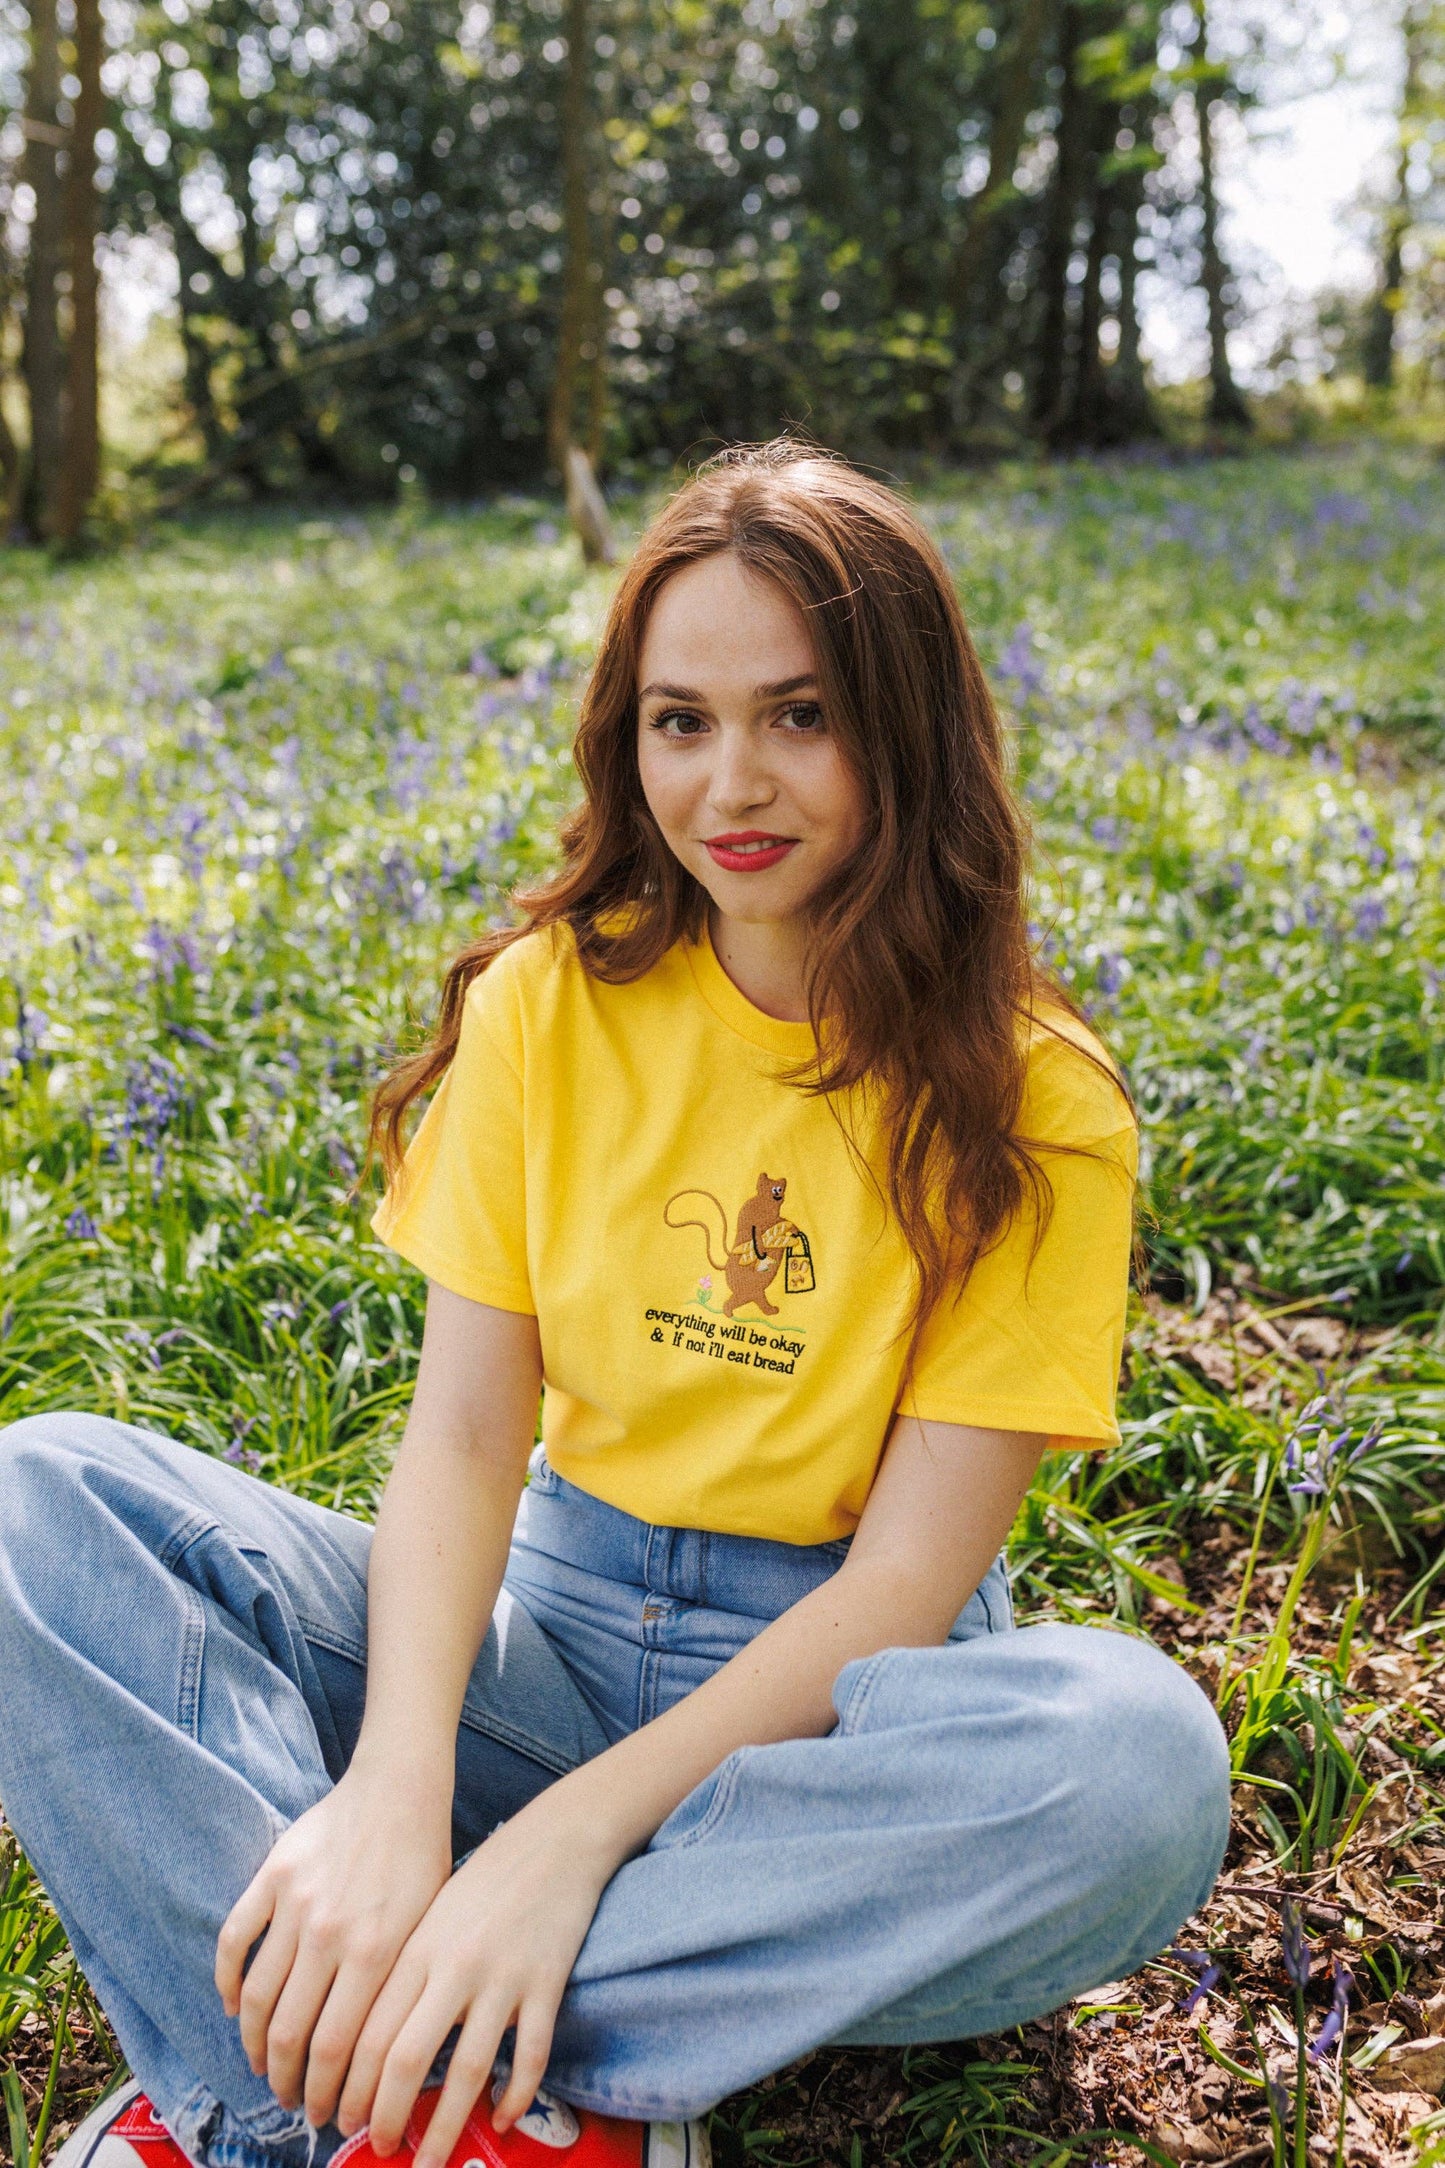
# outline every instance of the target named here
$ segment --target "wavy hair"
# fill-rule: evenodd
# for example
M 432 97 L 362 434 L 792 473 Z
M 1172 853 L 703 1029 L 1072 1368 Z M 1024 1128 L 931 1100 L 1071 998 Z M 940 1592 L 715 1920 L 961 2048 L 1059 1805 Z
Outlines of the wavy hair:
M 1028 1199 L 1040 1239 L 1052 1201 L 1036 1146 L 1018 1133 L 1030 1025 L 1049 1029 L 1041 1005 L 1078 1013 L 1034 963 L 1027 927 L 1028 832 L 1008 780 L 1003 731 L 945 564 L 927 532 L 899 496 L 831 454 L 788 440 L 731 449 L 706 464 L 670 499 L 646 531 L 617 588 L 582 704 L 573 753 L 584 796 L 560 829 L 561 867 L 546 881 L 512 898 L 525 923 L 489 932 L 464 948 L 448 969 L 430 1043 L 394 1068 L 375 1093 L 370 1142 L 393 1179 L 402 1160 L 407 1110 L 441 1079 L 456 1050 L 467 986 L 506 947 L 532 930 L 566 923 L 586 971 L 611 983 L 638 979 L 681 937 L 701 938 L 708 896 L 663 840 L 644 799 L 637 760 L 639 662 L 650 611 L 663 585 L 682 568 L 724 551 L 789 597 L 810 630 L 826 726 L 861 786 L 869 815 L 860 845 L 813 895 L 807 999 L 818 1055 L 784 1073 L 786 1082 L 830 1098 L 862 1085 L 877 1094 L 888 1200 L 917 1266 L 913 1340 L 948 1287 L 961 1290 L 978 1259 L 998 1241 Z

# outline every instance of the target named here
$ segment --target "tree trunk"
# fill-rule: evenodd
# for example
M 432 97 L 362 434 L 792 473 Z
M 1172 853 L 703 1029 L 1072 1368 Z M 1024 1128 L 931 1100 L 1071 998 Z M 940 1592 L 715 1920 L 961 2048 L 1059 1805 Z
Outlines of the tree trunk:
M 1097 179 L 1103 162 L 1112 146 L 1119 122 L 1117 106 L 1099 103 L 1094 106 L 1094 123 L 1087 149 L 1087 174 L 1084 181 L 1092 197 L 1089 242 L 1062 402 L 1048 438 L 1054 448 L 1098 445 L 1103 429 L 1103 361 L 1099 346 L 1102 317 L 1102 274 L 1115 224 L 1116 194 L 1114 186 Z
M 588 390 L 586 440 L 588 456 L 594 471 L 601 468 L 608 408 L 607 340 L 610 314 L 606 299 L 607 270 L 612 260 L 615 216 L 611 177 L 605 166 L 597 181 L 597 239 L 594 259 L 589 266 L 589 319 L 587 337 Z
M 1118 310 L 1119 340 L 1116 357 L 1105 373 L 1105 434 L 1107 442 L 1122 443 L 1163 433 L 1146 383 L 1140 348 L 1140 328 L 1136 297 L 1137 265 L 1134 250 L 1143 189 L 1137 173 L 1122 188 L 1117 221 L 1120 294 Z
M 575 412 L 589 308 L 591 255 L 588 198 L 589 158 L 588 154 L 589 0 L 567 0 L 565 19 L 567 55 L 561 115 L 563 226 L 563 277 L 557 352 L 548 420 L 548 450 L 552 465 L 566 478 L 568 449 L 574 440 Z
M 1051 0 L 1021 0 L 1011 49 L 1000 73 L 999 103 L 990 133 L 988 171 L 983 187 L 970 203 L 966 225 L 951 264 L 950 280 L 955 317 L 964 318 L 977 297 L 980 276 L 988 256 L 996 212 L 1013 190 L 1013 176 L 1019 157 L 1044 40 L 1052 11 Z
M 1233 377 L 1227 349 L 1228 315 L 1226 292 L 1230 277 L 1218 241 L 1218 211 L 1214 177 L 1213 111 L 1215 82 L 1205 71 L 1196 76 L 1194 91 L 1199 140 L 1201 233 L 1200 276 L 1207 303 L 1210 393 L 1207 418 L 1212 426 L 1246 430 L 1252 427 L 1251 414 Z M 1207 22 L 1203 0 L 1197 0 L 1196 66 L 1206 71 Z
M 55 0 L 32 0 L 30 11 L 30 58 L 25 119 L 25 178 L 34 192 L 35 208 L 29 236 L 23 364 L 30 419 L 30 451 L 22 511 L 23 527 L 34 540 L 51 534 L 62 451 L 62 358 L 58 311 L 59 275 L 62 267 L 64 228 L 59 152 L 66 139 L 57 122 L 60 71 Z
M 1057 0 L 1021 0 L 1011 46 L 1000 72 L 999 98 L 990 133 L 985 185 L 970 202 L 965 227 L 950 264 L 949 285 L 954 331 L 955 364 L 951 400 L 955 431 L 963 430 L 972 411 L 981 358 L 978 325 L 989 321 L 988 295 L 998 271 L 998 213 L 1013 193 L 1013 177 L 1021 150 L 1046 36 Z
M 1411 122 L 1419 103 L 1424 56 L 1425 9 L 1429 0 L 1408 0 L 1403 19 L 1405 66 L 1399 121 L 1399 144 L 1394 197 L 1384 215 L 1379 279 L 1366 322 L 1362 363 L 1366 383 L 1375 389 L 1388 390 L 1393 384 L 1395 319 L 1403 273 L 1403 243 L 1411 221 L 1407 174 Z
M 0 543 L 9 542 L 18 526 L 25 469 L 25 464 L 20 448 L 15 439 L 2 404 L 0 404 Z M 0 320 L 0 339 L 4 336 L 6 329 L 5 321 Z
M 73 544 L 87 515 L 99 481 L 98 276 L 96 262 L 96 137 L 104 112 L 101 78 L 104 39 L 99 0 L 76 0 L 76 71 L 80 87 L 75 103 L 65 190 L 66 256 L 70 273 L 72 314 L 67 356 L 64 444 L 54 523 L 56 538 Z
M 1065 382 L 1068 317 L 1068 277 L 1093 102 L 1077 80 L 1076 62 L 1082 27 L 1080 9 L 1074 0 L 1067 0 L 1061 16 L 1058 62 L 1063 72 L 1056 137 L 1056 159 L 1045 212 L 1039 271 L 1040 316 L 1030 401 L 1031 419 L 1044 435 L 1056 426 L 1061 415 Z

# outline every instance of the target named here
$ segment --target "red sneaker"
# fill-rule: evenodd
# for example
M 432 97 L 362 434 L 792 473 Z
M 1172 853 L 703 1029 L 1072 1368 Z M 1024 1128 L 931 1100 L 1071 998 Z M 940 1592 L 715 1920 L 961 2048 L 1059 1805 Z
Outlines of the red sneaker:
M 50 2168 L 193 2168 L 191 2163 L 169 2134 L 136 2079 L 131 2079 L 87 2115 L 54 2156 Z
M 712 2168 L 707 2126 L 698 2121 L 645 2122 L 615 2118 L 572 2106 L 540 2089 L 529 2108 L 511 2129 L 501 2135 L 492 2128 L 489 2108 L 484 2098 L 472 2110 L 448 2162 L 448 2168 Z M 328 2168 L 408 2168 L 440 2098 L 440 2086 L 423 2090 L 411 2115 L 401 2149 L 385 2163 L 371 2151 L 367 2130 L 358 2133 L 333 2155 Z M 494 2097 L 503 2089 L 500 2079 L 494 2087 Z

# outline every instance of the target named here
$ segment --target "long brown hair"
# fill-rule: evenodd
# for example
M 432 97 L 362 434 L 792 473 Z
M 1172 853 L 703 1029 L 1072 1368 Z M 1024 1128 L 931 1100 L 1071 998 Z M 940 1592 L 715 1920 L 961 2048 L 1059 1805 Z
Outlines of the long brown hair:
M 701 937 L 708 896 L 665 843 L 643 798 L 637 759 L 639 661 L 649 612 L 665 582 L 681 568 L 726 550 L 790 597 L 810 628 L 826 725 L 861 784 L 871 817 L 859 848 L 813 896 L 807 1001 L 819 1053 L 785 1075 L 806 1092 L 842 1095 L 863 1084 L 879 1094 L 888 1199 L 917 1265 L 914 1338 L 949 1284 L 958 1289 L 1029 1198 L 1041 1232 L 1051 1199 L 1035 1146 L 1017 1133 L 1026 1062 L 1027 1023 L 1044 1001 L 1071 1008 L 1034 965 L 1026 924 L 1027 832 L 1007 778 L 1003 732 L 946 567 L 927 533 L 899 496 L 832 455 L 787 440 L 730 450 L 707 464 L 669 501 L 643 536 L 611 603 L 573 747 L 584 799 L 561 827 L 562 866 L 549 880 L 513 898 L 526 923 L 489 932 L 464 948 L 449 967 L 430 1044 L 394 1069 L 375 1094 L 370 1137 L 392 1179 L 399 1168 L 409 1107 L 441 1079 L 457 1047 L 467 986 L 506 947 L 528 932 L 565 921 L 586 971 L 613 983 L 639 978 L 681 937 Z

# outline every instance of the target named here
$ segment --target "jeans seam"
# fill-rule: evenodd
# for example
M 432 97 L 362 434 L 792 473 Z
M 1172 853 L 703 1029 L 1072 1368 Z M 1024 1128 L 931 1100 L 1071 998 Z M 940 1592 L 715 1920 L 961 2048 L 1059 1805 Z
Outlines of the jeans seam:
M 188 1515 L 172 1532 L 156 1552 L 157 1561 L 168 1571 L 174 1572 L 185 1552 L 203 1537 L 213 1533 L 225 1533 L 221 1523 L 215 1516 L 197 1512 Z
M 844 1710 L 840 1716 L 837 1728 L 841 1735 L 848 1736 L 856 1731 L 864 1719 L 883 1665 L 893 1651 L 885 1649 L 877 1652 L 865 1662 L 863 1673 L 848 1696 Z
M 731 1800 L 747 1749 L 740 1748 L 727 1758 L 716 1773 L 714 1795 L 702 1817 L 694 1827 L 682 1835 L 670 1849 L 680 1850 L 688 1848 L 707 1836 Z
M 199 1741 L 200 1688 L 205 1644 L 206 1620 L 204 1603 L 198 1593 L 186 1583 L 178 1580 L 185 1614 L 182 1632 L 176 1716 L 176 1726 L 189 1738 Z
M 502 1722 L 489 1714 L 482 1718 L 469 1714 L 464 1707 L 459 1720 L 459 1726 L 519 1752 L 560 1776 L 569 1774 L 577 1765 L 570 1757 L 562 1756 L 545 1742 L 532 1737 L 521 1729 Z
M 547 1742 L 486 1712 L 478 1713 L 468 1709 L 465 1702 L 459 1716 L 459 1726 L 517 1751 L 558 1775 L 568 1774 L 577 1765 L 570 1757 L 562 1756 Z M 298 1622 L 306 1641 L 361 1665 L 366 1661 L 365 1647 L 347 1636 L 297 1613 Z
M 364 1665 L 367 1657 L 366 1644 L 338 1631 L 333 1627 L 313 1619 L 296 1609 L 294 1615 L 307 1642 Z

